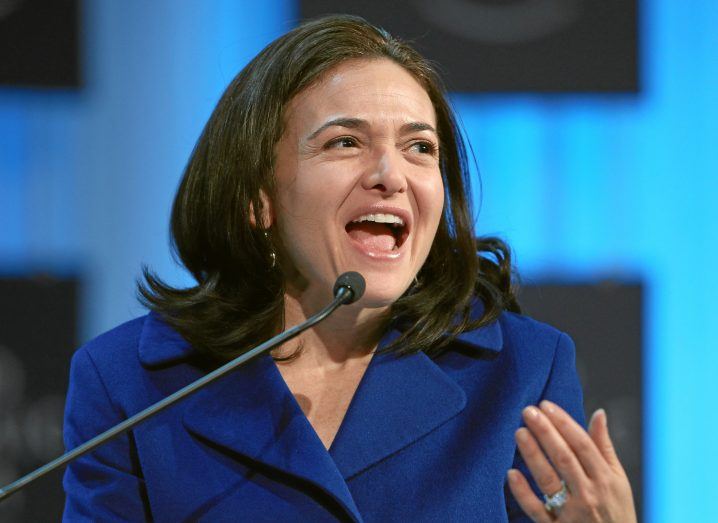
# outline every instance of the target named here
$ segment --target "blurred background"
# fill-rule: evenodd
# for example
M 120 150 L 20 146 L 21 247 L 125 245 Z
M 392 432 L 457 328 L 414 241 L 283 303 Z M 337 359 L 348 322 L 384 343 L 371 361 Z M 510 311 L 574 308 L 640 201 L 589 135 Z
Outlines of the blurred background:
M 5 484 L 63 450 L 59 437 L 69 358 L 75 348 L 92 337 L 144 312 L 135 299 L 135 281 L 145 263 L 175 285 L 192 285 L 190 278 L 171 260 L 168 241 L 168 216 L 182 169 L 203 126 L 227 83 L 253 55 L 304 17 L 326 12 L 356 12 L 417 44 L 445 73 L 453 102 L 475 153 L 482 183 L 475 186 L 479 233 L 501 235 L 513 246 L 530 313 L 559 325 L 576 339 L 588 410 L 605 405 L 636 487 L 645 522 L 718 521 L 718 488 L 711 472 L 718 469 L 718 456 L 710 443 L 718 424 L 711 410 L 716 393 L 718 292 L 718 1 L 456 0 L 345 3 L 290 0 L 265 1 L 0 0 L 0 483 Z M 59 474 L 0 505 L 0 519 L 22 521 L 55 519 L 62 507 Z

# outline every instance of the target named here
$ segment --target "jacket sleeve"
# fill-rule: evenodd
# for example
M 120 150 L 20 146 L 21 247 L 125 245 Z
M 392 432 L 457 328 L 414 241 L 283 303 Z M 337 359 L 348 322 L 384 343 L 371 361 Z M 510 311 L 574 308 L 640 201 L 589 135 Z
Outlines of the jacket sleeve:
M 542 400 L 546 399 L 555 403 L 564 409 L 578 422 L 585 427 L 585 419 L 583 403 L 583 393 L 576 369 L 575 358 L 575 346 L 573 341 L 568 335 L 561 333 L 558 339 L 549 376 L 543 391 L 533 404 L 537 404 Z M 518 523 L 530 523 L 531 519 L 525 515 L 506 485 L 505 490 L 509 520 Z M 517 449 L 514 460 L 513 467 L 519 469 L 529 480 L 530 485 L 539 498 L 543 500 L 543 495 L 533 479 L 520 454 Z
M 96 521 L 143 521 L 150 520 L 143 480 L 141 476 L 131 434 L 124 433 L 69 464 L 62 481 L 66 494 L 66 500 L 63 521 L 73 522 Z M 124 416 L 113 405 L 107 390 L 88 351 L 83 348 L 78 351 L 72 359 L 70 381 L 65 410 L 64 433 L 65 447 L 69 450 L 97 435 L 123 420 Z

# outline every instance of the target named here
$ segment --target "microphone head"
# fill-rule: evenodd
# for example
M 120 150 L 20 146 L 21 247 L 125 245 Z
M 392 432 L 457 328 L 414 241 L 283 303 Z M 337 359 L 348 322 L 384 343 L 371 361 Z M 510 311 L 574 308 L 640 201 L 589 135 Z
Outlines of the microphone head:
M 335 298 L 341 288 L 348 288 L 352 295 L 344 301 L 344 304 L 354 303 L 360 299 L 364 293 L 365 289 L 365 281 L 361 274 L 357 272 L 352 271 L 341 274 L 337 279 L 333 289 L 333 291 Z

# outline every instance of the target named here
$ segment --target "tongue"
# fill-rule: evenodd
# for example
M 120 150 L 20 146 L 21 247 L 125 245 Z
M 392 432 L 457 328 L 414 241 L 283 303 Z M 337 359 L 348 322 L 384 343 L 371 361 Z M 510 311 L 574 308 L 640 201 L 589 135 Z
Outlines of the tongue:
M 366 248 L 377 251 L 392 251 L 396 244 L 396 240 L 389 225 L 373 222 L 362 222 L 360 223 L 350 223 L 347 227 L 347 232 L 352 239 L 364 245 Z

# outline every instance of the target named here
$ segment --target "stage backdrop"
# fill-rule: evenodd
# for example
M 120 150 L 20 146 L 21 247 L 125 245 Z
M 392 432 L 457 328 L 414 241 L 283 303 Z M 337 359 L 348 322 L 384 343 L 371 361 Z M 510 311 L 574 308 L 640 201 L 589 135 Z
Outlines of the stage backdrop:
M 364 0 L 360 2 L 335 0 L 301 0 L 301 18 L 311 18 L 322 14 L 346 13 L 359 15 L 399 36 L 412 42 L 424 54 L 438 63 L 452 91 L 533 92 L 635 92 L 639 89 L 637 0 L 456 0 L 401 0 L 388 2 L 384 0 Z
M 577 366 L 585 392 L 584 403 L 587 421 L 596 409 L 603 408 L 607 411 L 609 428 L 619 456 L 631 482 L 639 516 L 642 522 L 643 489 L 642 464 L 643 413 L 642 402 L 643 379 L 642 375 L 643 319 L 643 290 L 640 284 L 605 281 L 567 284 L 554 281 L 522 287 L 521 302 L 525 313 L 565 331 L 573 338 L 577 348 Z
M 78 280 L 73 278 L 58 278 L 39 275 L 35 277 L 0 278 L 0 411 L 0 482 L 3 486 L 63 453 L 62 421 L 70 358 L 78 342 Z M 59 521 L 63 505 L 62 473 L 56 471 L 0 503 L 0 522 L 30 522 Z
M 0 0 L 0 84 L 30 87 L 77 87 L 81 84 L 80 35 L 80 11 L 79 0 Z

